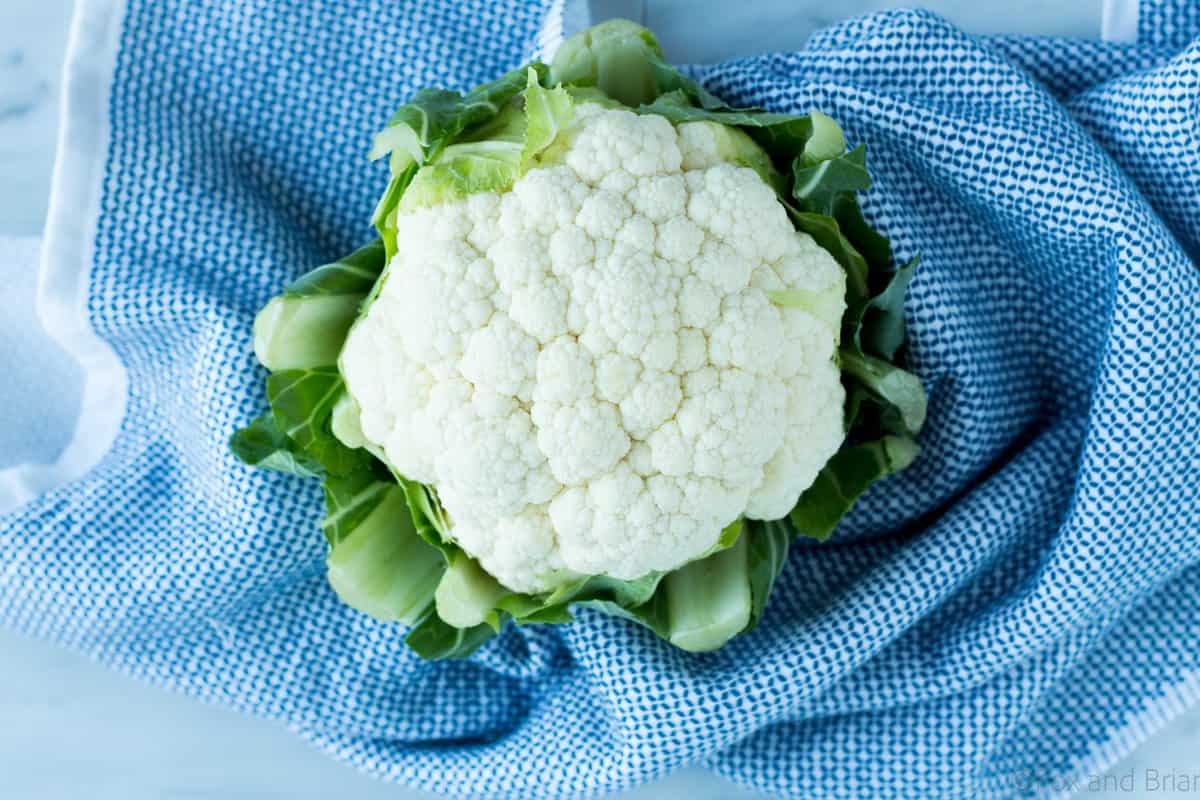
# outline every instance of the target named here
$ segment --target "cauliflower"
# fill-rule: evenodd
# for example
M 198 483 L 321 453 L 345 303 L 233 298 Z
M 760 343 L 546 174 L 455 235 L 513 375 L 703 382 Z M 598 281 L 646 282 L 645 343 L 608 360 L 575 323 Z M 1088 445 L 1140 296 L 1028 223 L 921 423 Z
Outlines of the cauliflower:
M 845 294 L 845 274 L 832 256 L 792 226 L 772 187 L 755 170 L 729 162 L 724 127 L 706 121 L 673 125 L 662 117 L 581 102 L 554 157 L 527 171 L 504 194 L 475 194 L 396 215 L 397 248 L 370 308 L 352 328 L 341 353 L 340 370 L 361 411 L 363 435 L 405 476 L 435 487 L 451 523 L 450 537 L 505 586 L 517 592 L 545 592 L 578 575 L 605 575 L 625 580 L 674 569 L 713 549 L 722 531 L 741 516 L 772 520 L 785 516 L 843 441 L 843 391 L 835 358 Z M 775 305 L 767 292 L 798 286 L 826 298 L 819 312 Z
M 299 278 L 261 310 L 254 325 L 254 353 L 267 369 L 270 410 L 233 435 L 232 452 L 253 466 L 322 478 L 329 583 L 344 602 L 378 619 L 412 624 L 405 642 L 424 658 L 465 657 L 500 630 L 504 621 L 562 623 L 581 605 L 641 623 L 681 649 L 710 650 L 757 625 L 793 537 L 824 539 L 868 486 L 912 462 L 926 407 L 921 382 L 892 363 L 904 339 L 902 298 L 916 263 L 893 267 L 888 243 L 862 217 L 854 193 L 869 186 L 862 147 L 847 151 L 841 129 L 828 117 L 731 108 L 665 63 L 652 34 L 620 19 L 585 31 L 565 43 L 551 66 L 534 63 L 465 93 L 423 89 L 375 137 L 370 157 L 388 159 L 390 180 L 373 216 L 379 240 Z

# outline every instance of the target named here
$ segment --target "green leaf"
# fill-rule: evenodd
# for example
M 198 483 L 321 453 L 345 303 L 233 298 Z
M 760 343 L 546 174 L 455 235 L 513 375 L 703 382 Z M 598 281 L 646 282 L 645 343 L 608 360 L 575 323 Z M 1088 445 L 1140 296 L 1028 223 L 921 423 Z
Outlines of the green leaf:
M 646 54 L 646 58 L 655 83 L 657 96 L 675 92 L 682 93 L 691 103 L 700 108 L 711 110 L 739 110 L 731 107 L 718 97 L 710 92 L 701 84 L 688 77 L 664 60 L 661 49 Z M 762 109 L 740 109 L 750 111 L 759 111 Z
M 512 185 L 535 157 L 551 145 L 572 117 L 574 102 L 565 88 L 545 89 L 539 83 L 539 72 L 531 66 L 528 70 L 523 111 L 514 106 L 506 106 L 488 121 L 445 147 L 417 172 L 400 201 L 399 210 L 404 211 L 445 203 L 479 192 L 498 192 Z
M 270 371 L 299 370 L 334 365 L 337 360 L 346 337 L 358 314 L 364 294 L 293 296 L 284 294 L 271 299 L 256 317 L 253 330 L 253 345 L 257 360 Z
M 854 377 L 843 372 L 843 383 L 846 389 L 845 418 L 845 427 L 848 435 L 846 441 L 852 443 L 873 440 L 884 435 L 908 436 L 908 430 L 899 409 L 870 390 Z
M 453 201 L 475 193 L 498 191 L 511 186 L 520 175 L 522 144 L 518 141 L 493 140 L 452 145 L 443 150 L 437 161 L 419 170 L 404 195 L 399 208 L 404 212 Z
M 652 100 L 660 93 L 656 68 L 661 62 L 662 52 L 653 34 L 647 29 L 628 20 L 612 19 L 587 29 L 567 39 L 558 49 L 550 67 L 549 80 L 552 85 L 565 84 L 597 88 L 627 106 L 636 107 Z
M 349 392 L 345 390 L 338 398 L 331 413 L 330 424 L 330 430 L 337 440 L 352 449 L 362 448 L 374 451 L 379 449 L 373 447 L 362 430 L 361 423 L 361 410 L 357 403 Z
M 422 540 L 414 529 L 406 509 L 403 490 L 394 485 L 381 482 L 376 490 L 364 482 L 332 488 L 333 492 L 350 491 L 363 498 L 360 504 L 371 506 L 360 516 L 354 499 L 329 510 L 332 516 L 345 507 L 355 509 L 348 515 L 356 518 L 351 526 L 349 520 L 333 523 L 339 537 L 327 557 L 328 579 L 342 601 L 380 621 L 416 622 L 432 604 L 434 592 L 445 566 L 441 554 Z
M 502 599 L 498 605 L 499 609 L 509 614 L 518 625 L 532 624 L 564 624 L 572 621 L 574 617 L 570 610 L 570 604 L 564 603 L 550 605 L 535 596 L 523 594 L 513 594 Z
M 663 582 L 663 591 L 666 595 L 669 641 L 674 645 L 690 652 L 709 651 L 720 647 L 751 624 L 752 598 L 747 552 L 747 536 L 740 536 L 732 546 L 701 559 L 684 565 L 667 574 Z
M 395 116 L 386 128 L 374 135 L 367 159 L 375 161 L 391 154 L 389 166 L 393 176 L 400 174 L 410 165 L 423 163 L 429 142 L 422 143 L 419 132 L 402 119 L 397 125 Z M 417 93 L 412 102 L 419 110 L 408 112 L 414 116 L 414 122 L 421 125 L 428 117 L 424 108 L 434 109 L 456 102 L 460 96 L 457 92 L 437 89 L 427 89 Z M 411 106 L 404 106 L 397 114 L 404 112 Z
M 866 222 L 855 194 L 844 194 L 834 201 L 833 217 L 844 235 L 864 258 L 870 269 L 872 276 L 892 270 L 892 256 L 889 240 L 875 230 Z
M 428 162 L 444 147 L 471 127 L 492 119 L 526 87 L 526 67 L 508 72 L 496 81 L 484 84 L 465 95 L 444 89 L 423 89 L 394 114 L 385 130 L 376 135 L 369 157 L 374 160 L 398 151 L 402 157 L 392 163 L 393 176 L 401 174 L 413 164 L 420 166 Z M 545 75 L 546 66 L 534 63 L 531 67 L 540 75 Z
M 663 577 L 662 573 L 651 573 L 637 579 L 623 580 L 604 575 L 586 576 L 565 583 L 552 592 L 545 595 L 512 594 L 503 598 L 498 604 L 499 609 L 509 614 L 520 624 L 559 622 L 571 620 L 570 607 L 577 604 L 586 607 L 617 606 L 628 609 L 640 608 L 651 602 Z
M 823 541 L 830 537 L 837 524 L 872 483 L 907 467 L 917 456 L 919 448 L 912 439 L 905 437 L 886 437 L 879 440 L 843 448 L 831 458 L 819 474 L 816 480 L 802 495 L 788 517 L 798 534 Z
M 369 157 L 375 159 L 391 154 L 390 170 L 392 177 L 372 216 L 372 221 L 382 238 L 389 262 L 397 252 L 395 213 L 420 168 L 436 159 L 444 149 L 460 138 L 467 138 L 480 127 L 489 123 L 511 104 L 526 86 L 528 69 L 532 68 L 541 80 L 548 72 L 544 64 L 535 63 L 506 74 L 497 80 L 483 85 L 464 95 L 443 89 L 427 89 L 417 93 L 412 100 L 397 111 L 384 131 L 377 135 Z M 455 170 L 467 170 L 468 159 L 442 169 L 450 179 L 461 176 Z
M 468 657 L 482 645 L 496 635 L 496 631 L 486 623 L 465 629 L 453 627 L 440 619 L 435 611 L 431 610 L 408 634 L 405 639 L 407 646 L 423 659 L 430 660 L 459 659 Z
M 574 85 L 563 85 L 562 88 L 566 90 L 575 105 L 586 103 L 595 104 L 607 109 L 630 110 L 628 107 L 614 99 L 595 87 Z
M 735 111 L 700 84 L 684 75 L 664 60 L 662 51 L 654 35 L 641 25 L 624 19 L 612 19 L 585 30 L 567 39 L 558 50 L 550 67 L 549 77 L 551 84 L 563 84 L 579 87 L 594 87 L 626 106 L 636 108 L 653 102 L 663 95 L 678 93 L 686 104 L 713 111 Z
M 370 458 L 364 451 L 347 448 L 332 433 L 331 418 L 333 410 L 343 390 L 342 380 L 335 367 L 320 367 L 306 370 L 287 370 L 269 375 L 267 382 L 267 393 L 276 421 L 286 436 L 295 442 L 296 446 L 333 475 L 345 475 L 363 466 Z
M 793 196 L 798 202 L 802 211 L 834 217 L 835 211 L 835 202 L 839 197 L 869 188 L 871 183 L 866 167 L 866 150 L 864 145 L 859 145 L 853 151 L 808 166 L 802 158 L 796 159 L 793 164 L 794 176 Z
M 380 480 L 371 468 L 364 468 L 343 476 L 330 476 L 325 479 L 323 486 L 326 504 L 326 514 L 321 524 L 322 529 L 329 544 L 335 546 L 349 536 L 389 495 L 393 485 Z
M 716 552 L 731 547 L 738 541 L 742 534 L 744 526 L 744 520 L 739 518 L 723 529 L 714 548 L 709 552 Z
M 681 89 L 673 89 L 656 96 L 654 101 L 635 107 L 640 114 L 654 114 L 665 117 L 675 125 L 690 122 L 705 121 L 735 128 L 779 128 L 789 133 L 785 140 L 800 149 L 812 134 L 811 120 L 804 116 L 771 112 L 753 108 L 736 109 L 720 103 L 711 107 L 696 106 L 687 92 Z
M 337 295 L 365 296 L 369 293 L 386 265 L 385 249 L 381 240 L 377 239 L 334 262 L 317 267 L 290 284 L 285 291 L 285 295 L 293 297 L 307 297 Z
M 268 412 L 251 421 L 246 427 L 235 432 L 230 438 L 229 445 L 232 452 L 237 458 L 250 466 L 307 477 L 320 477 L 323 472 L 321 465 L 297 447 L 280 427 L 272 413 Z
M 840 156 L 845 150 L 846 144 L 843 132 L 837 122 L 827 115 L 815 110 L 810 113 L 813 128 L 812 135 L 805 144 L 800 159 L 810 165 Z
M 593 608 L 607 614 L 634 622 L 648 628 L 661 638 L 669 640 L 670 634 L 669 605 L 666 592 L 657 591 L 645 602 L 637 606 L 627 606 L 611 600 L 603 599 L 584 600 L 577 603 L 580 607 Z
M 553 89 L 545 89 L 539 84 L 536 72 L 530 68 L 524 98 L 524 109 L 526 124 L 523 147 L 520 158 L 522 163 L 526 164 L 552 144 L 560 133 L 570 122 L 573 116 L 574 103 L 569 92 L 561 86 Z
M 460 551 L 451 560 L 435 592 L 436 611 L 439 617 L 448 624 L 458 628 L 470 628 L 487 622 L 495 631 L 499 629 L 499 616 L 495 610 L 496 605 L 509 591 L 502 586 L 471 557 Z
M 360 313 L 360 307 L 385 267 L 385 254 L 382 242 L 377 240 L 338 260 L 316 268 L 297 279 L 279 296 L 272 299 L 257 315 L 254 324 L 254 349 L 259 362 L 272 371 L 300 369 L 335 365 L 350 328 Z
M 770 521 L 747 520 L 746 536 L 748 549 L 747 558 L 750 592 L 752 602 L 749 622 L 746 631 L 756 626 L 761 617 L 774 584 L 784 565 L 790 543 L 795 535 L 787 519 Z
M 902 432 L 914 436 L 920 431 L 926 417 L 927 399 L 920 381 L 913 375 L 882 359 L 865 355 L 843 347 L 840 357 L 843 370 L 883 402 L 896 408 L 903 424 Z
M 572 600 L 608 599 L 623 606 L 636 607 L 648 601 L 655 592 L 663 577 L 661 573 L 651 573 L 640 578 L 629 580 L 618 579 L 603 575 L 589 577 L 577 594 L 573 596 Z
M 459 550 L 449 539 L 450 524 L 432 488 L 406 478 L 392 470 L 392 475 L 404 492 L 416 531 L 425 541 L 442 552 L 447 564 Z
M 391 178 L 383 196 L 379 200 L 373 213 L 371 221 L 380 235 L 385 247 L 385 259 L 390 262 L 397 252 L 397 232 L 395 214 L 406 190 L 419 170 L 418 164 L 413 163 L 401 172 Z
M 906 264 L 892 272 L 884 290 L 870 300 L 864 314 L 859 339 L 864 350 L 869 350 L 888 360 L 893 359 L 905 340 L 905 327 L 904 304 L 906 292 L 919 262 L 919 257 L 915 257 Z

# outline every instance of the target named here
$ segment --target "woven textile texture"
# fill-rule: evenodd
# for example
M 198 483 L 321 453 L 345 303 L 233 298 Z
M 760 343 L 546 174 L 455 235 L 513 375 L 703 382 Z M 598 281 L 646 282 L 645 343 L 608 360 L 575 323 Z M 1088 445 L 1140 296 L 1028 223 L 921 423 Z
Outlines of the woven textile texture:
M 910 364 L 930 393 L 930 415 L 915 466 L 871 490 L 828 545 L 796 545 L 760 627 L 712 655 L 686 655 L 627 622 L 584 611 L 572 627 L 510 629 L 467 662 L 423 664 L 403 647 L 403 629 L 375 623 L 338 603 L 324 580 L 318 484 L 244 469 L 226 451 L 227 436 L 261 409 L 263 372 L 253 362 L 249 329 L 256 309 L 290 279 L 364 241 L 385 168 L 364 162 L 369 136 L 414 89 L 434 83 L 464 89 L 532 56 L 562 8 L 549 2 L 130 0 L 122 22 L 87 313 L 128 371 L 128 407 L 113 449 L 89 474 L 0 518 L 0 622 L 89 653 L 128 674 L 284 722 L 325 749 L 380 777 L 459 797 L 590 797 L 698 761 L 773 796 L 793 798 L 998 798 L 1056 796 L 1072 776 L 1104 768 L 1200 694 L 1200 207 L 1200 43 L 1200 14 L 1190 2 L 1145 5 L 1139 44 L 967 36 L 929 13 L 889 11 L 819 32 L 806 50 L 699 68 L 694 73 L 727 101 L 795 112 L 819 107 L 842 122 L 852 143 L 866 142 L 874 181 L 864 208 L 903 256 L 924 256 L 910 293 Z

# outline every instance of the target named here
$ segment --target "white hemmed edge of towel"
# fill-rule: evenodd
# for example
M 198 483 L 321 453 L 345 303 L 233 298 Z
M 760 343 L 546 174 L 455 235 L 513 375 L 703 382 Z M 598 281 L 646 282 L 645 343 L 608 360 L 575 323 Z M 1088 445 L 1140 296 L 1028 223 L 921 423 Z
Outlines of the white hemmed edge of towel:
M 550 62 L 565 38 L 565 21 L 568 0 L 553 0 L 544 17 L 536 39 L 536 46 L 535 57 L 546 62 Z M 574 6 L 583 0 L 570 0 Z
M 1141 0 L 1104 0 L 1101 23 L 1101 38 L 1105 41 L 1123 43 L 1135 43 L 1138 37 L 1139 9 Z
M 0 471 L 0 514 L 11 511 L 39 495 L 85 475 L 110 450 L 118 434 L 126 409 L 128 378 L 125 368 L 110 346 L 93 331 L 86 306 L 110 135 L 109 104 L 126 0 L 77 0 L 69 36 L 60 109 L 60 124 L 48 215 L 39 268 L 38 316 L 48 336 L 77 361 L 84 375 L 80 411 L 69 443 L 53 464 L 23 464 Z M 538 55 L 549 60 L 564 40 L 564 11 L 567 0 L 553 0 L 544 18 L 536 43 Z
M 1071 767 L 1061 773 L 1060 779 L 1035 788 L 1035 796 L 1049 800 L 1080 800 L 1093 776 L 1103 776 L 1125 759 L 1139 751 L 1174 721 L 1200 704 L 1200 672 L 1193 672 L 1175 684 L 1166 688 L 1158 698 L 1147 703 L 1140 712 L 1129 716 L 1123 725 L 1109 730 L 1105 738 L 1094 744 L 1087 754 L 1074 762 Z
M 93 331 L 87 310 L 88 292 L 110 135 L 109 103 L 126 0 L 77 0 L 69 36 L 60 109 L 60 122 L 46 229 L 41 252 L 36 309 L 45 333 L 77 361 L 84 375 L 80 411 L 69 443 L 52 464 L 23 464 L 0 471 L 0 513 L 10 511 L 47 491 L 84 475 L 104 457 L 116 439 L 126 409 L 127 373 L 114 351 Z

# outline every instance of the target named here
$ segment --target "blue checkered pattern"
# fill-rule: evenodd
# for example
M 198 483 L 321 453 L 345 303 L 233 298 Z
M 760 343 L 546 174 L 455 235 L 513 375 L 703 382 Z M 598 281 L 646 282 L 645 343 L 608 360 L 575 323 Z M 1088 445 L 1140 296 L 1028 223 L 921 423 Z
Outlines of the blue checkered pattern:
M 863 499 L 832 544 L 796 546 L 759 629 L 711 655 L 686 655 L 629 623 L 586 612 L 573 627 L 511 629 L 467 662 L 424 664 L 405 650 L 398 627 L 376 624 L 338 603 L 323 580 L 318 485 L 242 468 L 226 453 L 226 437 L 262 406 L 262 375 L 250 355 L 252 313 L 288 279 L 368 238 L 365 221 L 385 175 L 362 160 L 368 135 L 414 87 L 439 83 L 466 88 L 530 55 L 551 3 L 130 0 L 111 100 L 112 129 L 88 313 L 129 371 L 129 408 L 113 450 L 93 472 L 0 520 L 0 621 L 60 641 L 138 677 L 287 723 L 327 751 L 379 776 L 458 796 L 588 797 L 698 761 L 773 796 L 793 798 L 1002 798 L 1056 795 L 1073 775 L 1103 769 L 1200 693 L 1200 268 L 1200 88 L 1199 16 L 1189 1 L 1144 8 L 1141 45 L 967 36 L 928 13 L 885 12 L 816 35 L 808 50 L 699 69 L 700 77 L 727 100 L 785 110 L 823 109 L 842 121 L 852 142 L 867 142 L 875 183 L 864 209 L 903 254 L 924 253 L 910 296 L 911 364 L 932 400 L 920 461 Z
M 1200 5 L 1193 0 L 1144 0 L 1139 3 L 1138 28 L 1138 41 L 1147 44 L 1182 48 L 1194 40 L 1200 27 Z

